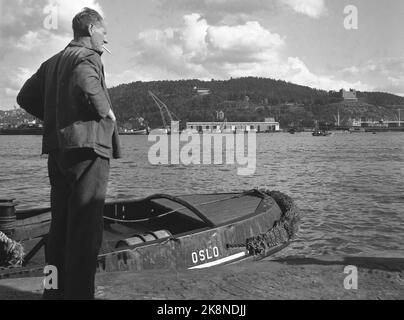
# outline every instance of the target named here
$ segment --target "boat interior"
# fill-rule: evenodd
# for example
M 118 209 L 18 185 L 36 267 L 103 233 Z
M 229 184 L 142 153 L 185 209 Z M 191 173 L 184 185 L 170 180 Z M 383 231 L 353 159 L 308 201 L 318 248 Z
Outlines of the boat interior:
M 131 201 L 107 204 L 104 213 L 105 218 L 104 223 L 104 242 L 108 243 L 115 242 L 118 244 L 120 240 L 149 234 L 154 232 L 165 231 L 161 235 L 171 236 L 173 235 L 178 236 L 197 231 L 216 227 L 226 223 L 233 222 L 256 213 L 261 201 L 259 197 L 241 194 L 222 194 L 200 195 L 190 195 L 175 197 L 167 195 L 159 194 L 137 201 Z

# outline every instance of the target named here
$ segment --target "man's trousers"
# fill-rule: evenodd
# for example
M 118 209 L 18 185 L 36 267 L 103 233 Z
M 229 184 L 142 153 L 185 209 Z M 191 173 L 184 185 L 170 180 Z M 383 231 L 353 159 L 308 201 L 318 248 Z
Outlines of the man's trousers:
M 102 242 L 103 226 L 103 211 L 109 174 L 109 160 L 98 155 L 91 149 L 76 149 L 64 153 L 56 152 L 49 155 L 48 164 L 48 170 L 51 187 L 51 198 L 52 220 L 45 250 L 46 263 L 57 267 L 58 273 L 58 290 L 45 290 L 44 299 L 94 299 L 94 285 L 97 257 Z

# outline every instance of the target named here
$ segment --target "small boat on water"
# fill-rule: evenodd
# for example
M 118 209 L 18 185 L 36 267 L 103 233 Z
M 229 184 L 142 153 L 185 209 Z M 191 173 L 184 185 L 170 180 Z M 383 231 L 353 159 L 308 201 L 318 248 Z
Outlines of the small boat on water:
M 179 196 L 157 194 L 144 198 L 106 203 L 104 211 L 104 233 L 103 242 L 98 259 L 98 272 L 131 271 L 138 271 L 156 269 L 198 269 L 231 263 L 244 259 L 259 259 L 272 254 L 286 247 L 296 235 L 299 225 L 299 212 L 291 198 L 281 192 L 254 189 L 250 191 L 234 193 L 199 194 Z M 0 278 L 39 276 L 43 274 L 44 260 L 44 245 L 50 224 L 51 215 L 50 208 L 15 211 L 13 200 L 0 201 Z
M 314 136 L 328 136 L 332 134 L 332 133 L 329 132 L 324 130 L 316 130 L 311 134 Z
M 364 133 L 366 132 L 365 128 L 361 127 L 353 127 L 349 129 L 349 132 L 352 133 Z
M 126 131 L 122 131 L 118 134 L 123 135 L 147 135 L 149 134 L 149 130 L 146 128 L 144 129 L 134 130 Z

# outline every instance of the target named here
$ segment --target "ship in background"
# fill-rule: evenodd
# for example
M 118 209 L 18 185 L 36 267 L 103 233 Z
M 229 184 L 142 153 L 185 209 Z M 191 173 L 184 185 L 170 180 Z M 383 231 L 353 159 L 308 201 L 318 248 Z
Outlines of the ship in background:
M 14 126 L 0 127 L 0 135 L 43 135 L 43 125 L 40 123 L 36 123 L 38 122 L 34 121 L 26 124 L 21 124 L 17 126 Z
M 148 121 L 146 120 L 142 117 L 132 117 L 127 120 L 121 123 L 119 127 L 119 134 L 122 135 L 148 135 L 150 131 L 150 128 L 148 124 Z
M 4 111 L 0 110 L 0 135 L 43 135 L 43 125 L 41 121 L 30 115 L 24 110 L 20 108 L 14 107 L 14 109 Z

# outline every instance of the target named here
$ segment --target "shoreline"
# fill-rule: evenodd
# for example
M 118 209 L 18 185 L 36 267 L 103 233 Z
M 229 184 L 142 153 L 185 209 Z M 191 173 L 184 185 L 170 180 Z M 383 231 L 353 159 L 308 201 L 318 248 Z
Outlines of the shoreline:
M 259 261 L 245 261 L 234 264 L 200 270 L 169 270 L 147 271 L 139 273 L 125 272 L 96 274 L 96 299 L 105 300 L 296 300 L 335 300 L 391 300 L 404 299 L 404 258 L 344 257 L 331 257 L 323 256 L 310 258 L 299 257 L 269 258 Z M 42 289 L 42 278 L 0 280 L 0 300 L 36 300 L 41 299 Z M 344 288 L 344 280 L 347 276 L 344 272 L 344 267 L 352 264 L 358 268 L 358 289 L 348 290 Z

